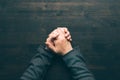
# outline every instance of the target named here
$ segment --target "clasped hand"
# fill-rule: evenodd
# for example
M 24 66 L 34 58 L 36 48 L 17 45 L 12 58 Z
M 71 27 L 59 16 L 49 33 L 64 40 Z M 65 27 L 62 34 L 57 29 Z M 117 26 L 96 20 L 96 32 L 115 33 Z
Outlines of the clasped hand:
M 62 27 L 58 28 L 54 30 L 49 34 L 48 38 L 47 38 L 45 43 L 47 47 L 57 54 L 64 55 L 66 54 L 73 49 L 71 43 L 72 40 L 71 37 L 70 33 L 67 28 L 64 27 L 60 28 Z

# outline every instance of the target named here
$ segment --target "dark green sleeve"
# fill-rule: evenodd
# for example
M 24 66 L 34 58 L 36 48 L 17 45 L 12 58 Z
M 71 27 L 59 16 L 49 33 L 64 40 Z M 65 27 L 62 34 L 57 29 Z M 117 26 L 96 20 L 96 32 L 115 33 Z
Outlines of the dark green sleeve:
M 69 69 L 71 73 L 74 80 L 95 80 L 93 76 L 89 70 L 88 69 L 85 63 L 85 61 L 83 57 L 80 53 L 79 47 L 77 47 L 75 48 L 67 54 L 63 56 L 63 59 L 65 63 Z
M 46 50 L 44 47 L 39 47 L 38 52 L 32 59 L 29 66 L 28 67 L 21 77 L 20 80 L 42 80 L 44 76 L 44 75 L 46 72 L 51 62 L 51 60 L 54 55 Z

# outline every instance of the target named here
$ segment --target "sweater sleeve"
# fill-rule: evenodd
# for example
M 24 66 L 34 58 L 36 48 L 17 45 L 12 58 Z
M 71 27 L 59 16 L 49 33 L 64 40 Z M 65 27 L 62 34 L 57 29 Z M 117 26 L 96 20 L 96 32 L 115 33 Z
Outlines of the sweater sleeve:
M 85 63 L 85 61 L 83 57 L 80 53 L 79 47 L 77 47 L 75 48 L 67 54 L 63 56 L 63 59 L 65 63 L 69 69 L 71 73 L 74 80 L 95 80 L 93 76 L 89 70 L 88 69 Z
M 37 79 L 42 80 L 43 80 L 44 75 L 46 72 L 51 62 L 51 60 L 53 56 L 53 54 L 49 52 L 43 47 L 39 47 L 38 49 L 38 53 L 33 57 L 28 67 L 21 77 L 20 80 L 39 80 Z

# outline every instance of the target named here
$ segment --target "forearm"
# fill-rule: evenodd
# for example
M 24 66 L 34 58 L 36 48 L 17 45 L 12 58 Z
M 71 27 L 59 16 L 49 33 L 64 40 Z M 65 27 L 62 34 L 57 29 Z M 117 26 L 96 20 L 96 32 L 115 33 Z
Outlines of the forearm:
M 44 75 L 46 72 L 46 71 L 50 64 L 51 60 L 54 55 L 48 52 L 42 47 L 41 46 L 38 50 L 38 52 L 33 58 L 31 61 L 29 66 L 24 73 L 21 78 L 21 80 L 39 80 L 37 79 L 42 80 L 44 76 Z
M 76 80 L 95 80 L 93 76 L 89 70 L 88 69 L 82 56 L 80 53 L 79 49 L 77 48 L 78 49 L 74 49 L 65 55 L 63 56 L 63 60 L 64 60 L 67 66 L 70 70 L 73 78 Z

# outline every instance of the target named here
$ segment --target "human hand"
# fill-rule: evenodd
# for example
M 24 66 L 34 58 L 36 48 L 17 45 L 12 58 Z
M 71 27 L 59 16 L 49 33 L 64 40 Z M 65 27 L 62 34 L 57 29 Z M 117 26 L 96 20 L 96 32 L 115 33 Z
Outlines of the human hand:
M 65 38 L 69 41 L 73 41 L 72 40 L 70 33 L 66 27 L 58 27 L 58 28 L 54 30 L 50 33 L 48 37 L 51 37 L 51 40 L 55 39 L 55 36 L 56 38 L 59 34 L 58 29 L 62 30 L 63 31 L 65 35 L 64 34 Z
M 58 27 L 58 28 L 52 31 L 48 36 L 49 37 L 47 41 L 50 41 L 48 42 L 54 45 L 54 41 L 57 37 L 59 34 L 58 29 L 59 29 L 64 32 L 65 35 L 64 36 L 67 40 L 71 42 L 72 40 L 70 33 L 66 27 Z
M 63 55 L 64 55 L 70 51 L 71 49 L 72 51 L 72 47 L 70 41 L 72 41 L 69 31 L 68 32 L 67 28 L 58 28 L 56 29 L 52 32 L 50 33 L 48 39 L 47 37 L 46 43 L 47 47 L 56 53 Z

